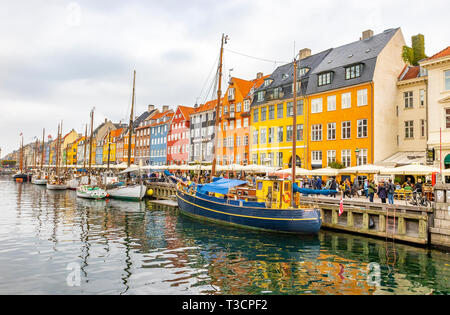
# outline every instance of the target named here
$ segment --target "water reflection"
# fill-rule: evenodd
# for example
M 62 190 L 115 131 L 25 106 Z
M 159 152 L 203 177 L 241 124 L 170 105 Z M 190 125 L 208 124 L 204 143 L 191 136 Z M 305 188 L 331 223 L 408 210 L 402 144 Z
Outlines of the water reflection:
M 123 294 L 387 294 L 446 294 L 450 292 L 448 283 L 450 259 L 448 255 L 440 252 L 323 230 L 317 237 L 307 237 L 254 232 L 196 221 L 179 215 L 177 210 L 144 202 L 139 203 L 114 200 L 86 200 L 77 198 L 72 191 L 48 191 L 42 186 L 15 183 L 7 178 L 0 178 L 0 185 L 4 207 L 0 213 L 0 293 Z M 69 273 L 67 266 L 72 263 L 80 264 L 81 286 L 69 286 L 66 281 Z

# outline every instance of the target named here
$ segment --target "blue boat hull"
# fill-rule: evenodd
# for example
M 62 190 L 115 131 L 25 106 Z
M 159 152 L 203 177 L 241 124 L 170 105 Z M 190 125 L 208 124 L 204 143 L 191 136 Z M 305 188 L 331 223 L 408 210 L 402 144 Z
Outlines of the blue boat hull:
M 237 206 L 213 201 L 191 195 L 180 190 L 177 190 L 177 198 L 180 211 L 184 214 L 201 219 L 215 222 L 225 224 L 254 229 L 285 233 L 308 234 L 318 234 L 322 223 L 320 209 L 277 209 Z

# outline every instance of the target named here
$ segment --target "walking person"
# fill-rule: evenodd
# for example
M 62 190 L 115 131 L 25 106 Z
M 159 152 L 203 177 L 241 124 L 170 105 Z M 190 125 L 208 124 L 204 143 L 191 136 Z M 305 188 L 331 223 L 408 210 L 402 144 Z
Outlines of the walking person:
M 368 190 L 369 182 L 368 184 L 368 179 L 365 179 L 364 182 L 363 186 L 364 194 L 366 196 L 366 200 L 369 196 Z
M 337 183 L 335 178 L 332 178 L 331 181 L 329 190 L 330 189 L 333 193 L 330 194 L 331 196 L 335 198 L 336 197 L 337 189 Z
M 383 181 L 379 184 L 377 194 L 379 198 L 380 198 L 382 203 L 386 203 L 387 191 L 385 183 Z
M 396 189 L 394 184 L 392 183 L 392 179 L 390 179 L 388 180 L 387 189 L 388 203 L 390 204 L 394 204 L 394 197 L 395 189 Z
M 374 203 L 374 196 L 375 192 L 377 189 L 377 188 L 373 180 L 368 184 L 368 193 L 370 202 Z

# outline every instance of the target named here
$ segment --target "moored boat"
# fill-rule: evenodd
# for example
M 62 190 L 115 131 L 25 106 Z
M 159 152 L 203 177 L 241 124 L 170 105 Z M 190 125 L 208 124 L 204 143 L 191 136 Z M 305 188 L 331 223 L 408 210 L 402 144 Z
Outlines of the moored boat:
M 107 192 L 103 189 L 98 187 L 93 187 L 88 185 L 79 186 L 76 190 L 77 197 L 88 199 L 94 199 L 98 200 L 99 199 L 103 199 L 107 196 Z
M 74 178 L 73 178 L 67 181 L 67 183 L 68 189 L 73 190 L 77 190 L 78 186 L 79 186 L 79 182 L 78 179 Z
M 106 190 L 108 194 L 111 198 L 123 200 L 138 201 L 143 199 L 146 193 L 146 186 L 143 184 L 134 184 L 136 185 L 120 186 Z
M 31 181 L 33 184 L 38 185 L 46 185 L 47 183 L 47 179 L 43 178 L 35 178 L 33 177 Z
M 199 219 L 240 227 L 277 232 L 303 234 L 318 234 L 322 223 L 320 209 L 311 207 L 301 208 L 294 208 L 290 207 L 290 200 L 284 197 L 282 189 L 283 185 L 276 185 L 279 190 L 277 196 L 274 195 L 265 199 L 271 202 L 264 202 L 250 201 L 249 198 L 231 198 L 217 197 L 217 191 L 225 196 L 229 196 L 227 190 L 243 184 L 238 181 L 224 179 L 219 182 L 205 185 L 198 185 L 197 189 L 187 187 L 180 183 L 177 186 L 177 197 L 178 203 L 181 213 Z M 261 185 L 261 194 L 265 194 Z M 226 193 L 223 189 L 227 189 Z
M 47 189 L 50 190 L 65 190 L 67 189 L 67 185 L 63 183 L 47 183 L 46 186 Z

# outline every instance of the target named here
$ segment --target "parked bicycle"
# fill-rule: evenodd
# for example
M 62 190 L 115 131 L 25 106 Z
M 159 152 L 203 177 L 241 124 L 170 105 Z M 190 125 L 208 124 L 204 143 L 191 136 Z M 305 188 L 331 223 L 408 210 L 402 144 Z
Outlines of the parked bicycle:
M 423 194 L 423 193 L 416 190 L 414 190 L 412 194 L 411 198 L 409 201 L 410 204 L 413 205 L 427 207 L 431 207 L 431 202 L 432 201 L 428 200 L 427 196 Z

